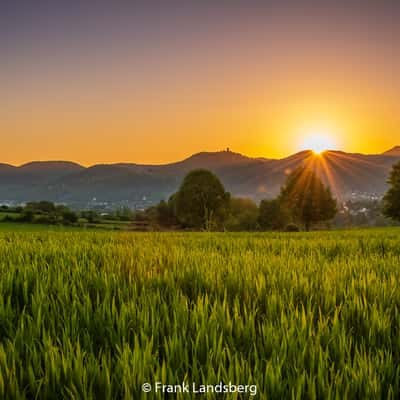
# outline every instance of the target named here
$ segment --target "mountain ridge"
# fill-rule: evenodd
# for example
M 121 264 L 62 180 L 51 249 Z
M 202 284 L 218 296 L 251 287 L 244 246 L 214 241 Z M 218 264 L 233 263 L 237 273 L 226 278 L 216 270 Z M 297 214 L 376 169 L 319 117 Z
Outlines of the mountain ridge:
M 0 162 L 0 167 L 4 166 L 8 166 L 16 168 L 21 168 L 37 164 L 68 164 L 83 168 L 88 168 L 99 165 L 124 165 L 156 167 L 160 167 L 178 164 L 192 159 L 204 156 L 214 156 L 228 154 L 248 160 L 271 161 L 283 160 L 294 156 L 306 153 L 313 153 L 312 149 L 305 149 L 281 158 L 253 157 L 249 156 L 226 149 L 227 150 L 215 151 L 201 151 L 193 154 L 181 160 L 158 164 L 151 163 L 119 162 L 101 162 L 85 166 L 76 161 L 64 160 L 31 160 L 19 165 L 15 165 L 13 164 Z M 327 149 L 322 153 L 338 153 L 368 156 L 385 156 L 393 154 L 399 155 L 400 151 L 400 145 L 396 145 L 390 149 L 381 153 L 353 153 L 340 150 Z
M 387 151 L 381 154 L 392 156 L 400 156 L 400 146 L 394 146 L 394 147 Z
M 355 193 L 373 197 L 381 197 L 387 187 L 387 180 L 391 167 L 400 157 L 400 146 L 396 146 L 386 152 L 379 154 L 346 153 L 342 151 L 332 150 L 325 151 L 322 155 L 317 155 L 309 150 L 304 150 L 280 159 L 254 158 L 227 150 L 216 152 L 198 152 L 180 161 L 164 164 L 116 163 L 104 164 L 95 164 L 88 167 L 69 161 L 35 161 L 16 166 L 8 164 L 0 164 L 0 200 L 23 202 L 35 200 L 48 200 L 85 206 L 94 200 L 105 203 L 115 203 L 124 202 L 130 205 L 150 205 L 169 197 L 178 187 L 184 175 L 192 169 L 201 168 L 209 169 L 218 175 L 226 187 L 233 195 L 250 197 L 257 201 L 263 198 L 275 196 L 291 170 L 301 165 L 305 165 L 315 170 L 330 187 L 338 198 L 349 198 Z

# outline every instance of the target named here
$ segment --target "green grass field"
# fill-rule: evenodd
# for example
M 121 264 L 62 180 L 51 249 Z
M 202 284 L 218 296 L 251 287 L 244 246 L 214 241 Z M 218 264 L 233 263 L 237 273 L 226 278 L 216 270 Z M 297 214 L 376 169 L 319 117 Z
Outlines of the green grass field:
M 49 225 L 28 223 L 0 222 L 0 233 L 19 232 L 70 232 L 68 231 L 75 232 L 84 230 L 84 228 L 74 227 L 70 227 L 58 225 Z
M 120 399 L 195 398 L 194 394 L 163 395 L 154 391 L 155 381 L 176 385 L 182 382 L 212 385 L 220 382 L 257 385 L 257 394 L 208 395 L 200 398 L 321 399 L 399 399 L 400 392 L 400 229 L 298 233 L 233 234 L 211 233 L 33 232 L 7 232 L 4 228 L 0 235 L 0 394 L 1 399 Z M 153 391 L 147 394 L 141 391 L 144 382 L 152 384 Z
M 100 231 L 125 230 L 129 224 L 125 223 L 109 223 L 87 224 L 84 226 L 76 226 L 54 225 L 39 224 L 33 223 L 9 222 L 0 222 L 0 232 L 68 232 Z

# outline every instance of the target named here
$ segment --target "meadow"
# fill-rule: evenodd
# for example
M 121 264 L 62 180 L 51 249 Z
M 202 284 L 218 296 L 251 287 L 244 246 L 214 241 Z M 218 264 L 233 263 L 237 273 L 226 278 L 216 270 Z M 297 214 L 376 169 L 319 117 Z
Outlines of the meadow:
M 205 384 L 227 383 L 257 385 L 257 394 L 208 395 L 202 398 L 319 399 L 399 399 L 400 392 L 400 228 L 386 229 L 300 233 L 152 233 L 53 231 L 21 232 L 0 231 L 0 399 L 120 399 L 195 398 L 194 394 L 154 394 L 154 382 L 177 384 L 183 382 Z M 141 385 L 146 382 L 152 384 L 153 392 L 143 394 Z

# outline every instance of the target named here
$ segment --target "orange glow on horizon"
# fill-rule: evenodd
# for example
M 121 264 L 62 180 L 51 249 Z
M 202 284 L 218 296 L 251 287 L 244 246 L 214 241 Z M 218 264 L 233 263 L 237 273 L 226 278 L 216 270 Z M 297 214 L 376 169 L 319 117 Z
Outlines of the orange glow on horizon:
M 201 151 L 219 151 L 228 147 L 233 151 L 251 157 L 284 158 L 303 150 L 311 149 L 317 153 L 326 150 L 340 150 L 352 153 L 378 154 L 400 144 L 393 133 L 400 129 L 400 121 L 394 120 L 390 105 L 380 111 L 370 107 L 356 109 L 351 105 L 361 101 L 357 98 L 328 100 L 315 90 L 313 102 L 307 101 L 290 88 L 284 97 L 271 104 L 265 104 L 257 91 L 247 94 L 238 88 L 232 97 L 245 100 L 236 105 L 224 92 L 217 99 L 207 94 L 202 105 L 182 101 L 187 97 L 177 90 L 174 94 L 176 102 L 165 107 L 163 99 L 158 102 L 131 106 L 128 98 L 111 98 L 103 104 L 87 103 L 70 105 L 67 101 L 52 104 L 44 95 L 36 100 L 27 98 L 11 100 L 0 112 L 0 128 L 3 133 L 2 145 L 5 149 L 18 147 L 15 151 L 3 152 L 0 162 L 18 165 L 35 160 L 71 160 L 86 166 L 101 163 L 127 162 L 149 164 L 161 164 L 179 161 Z M 293 102 L 284 103 L 291 97 Z
M 378 154 L 400 144 L 399 84 L 400 54 L 392 49 L 399 48 L 400 24 L 387 24 L 386 13 L 394 23 L 394 15 L 382 4 L 382 15 L 373 7 L 354 8 L 342 5 L 304 7 L 299 0 L 289 7 L 278 1 L 259 7 L 241 6 L 217 7 L 209 1 L 186 7 L 154 7 L 130 2 L 133 7 L 107 6 L 107 10 L 90 5 L 90 13 L 80 15 L 80 7 L 61 6 L 54 1 L 55 13 L 63 23 L 56 23 L 52 13 L 43 11 L 21 12 L 19 3 L 15 5 L 14 19 L 0 25 L 0 53 L 2 60 L 0 79 L 0 129 L 1 147 L 0 162 L 18 165 L 35 160 L 71 160 L 86 166 L 101 163 L 127 162 L 145 164 L 162 164 L 179 161 L 201 151 L 218 151 L 227 148 L 250 157 L 284 158 L 309 147 L 317 152 L 331 148 L 352 153 Z M 313 134 L 327 136 L 324 144 L 309 138 Z M 33 19 L 26 24 L 25 16 Z

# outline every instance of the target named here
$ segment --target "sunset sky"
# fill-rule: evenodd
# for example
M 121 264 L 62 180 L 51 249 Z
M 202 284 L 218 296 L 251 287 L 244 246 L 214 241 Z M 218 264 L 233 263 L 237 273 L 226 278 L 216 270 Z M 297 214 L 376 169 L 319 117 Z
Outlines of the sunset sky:
M 307 147 L 309 137 L 324 136 L 334 148 L 352 152 L 380 153 L 400 143 L 400 1 L 248 1 L 151 2 L 115 1 L 102 2 L 76 1 L 31 2 L 15 0 L 0 6 L 0 162 L 19 164 L 33 160 L 72 160 L 87 165 L 102 162 L 164 163 L 178 160 L 198 151 L 216 151 L 227 147 L 250 156 L 283 157 Z

